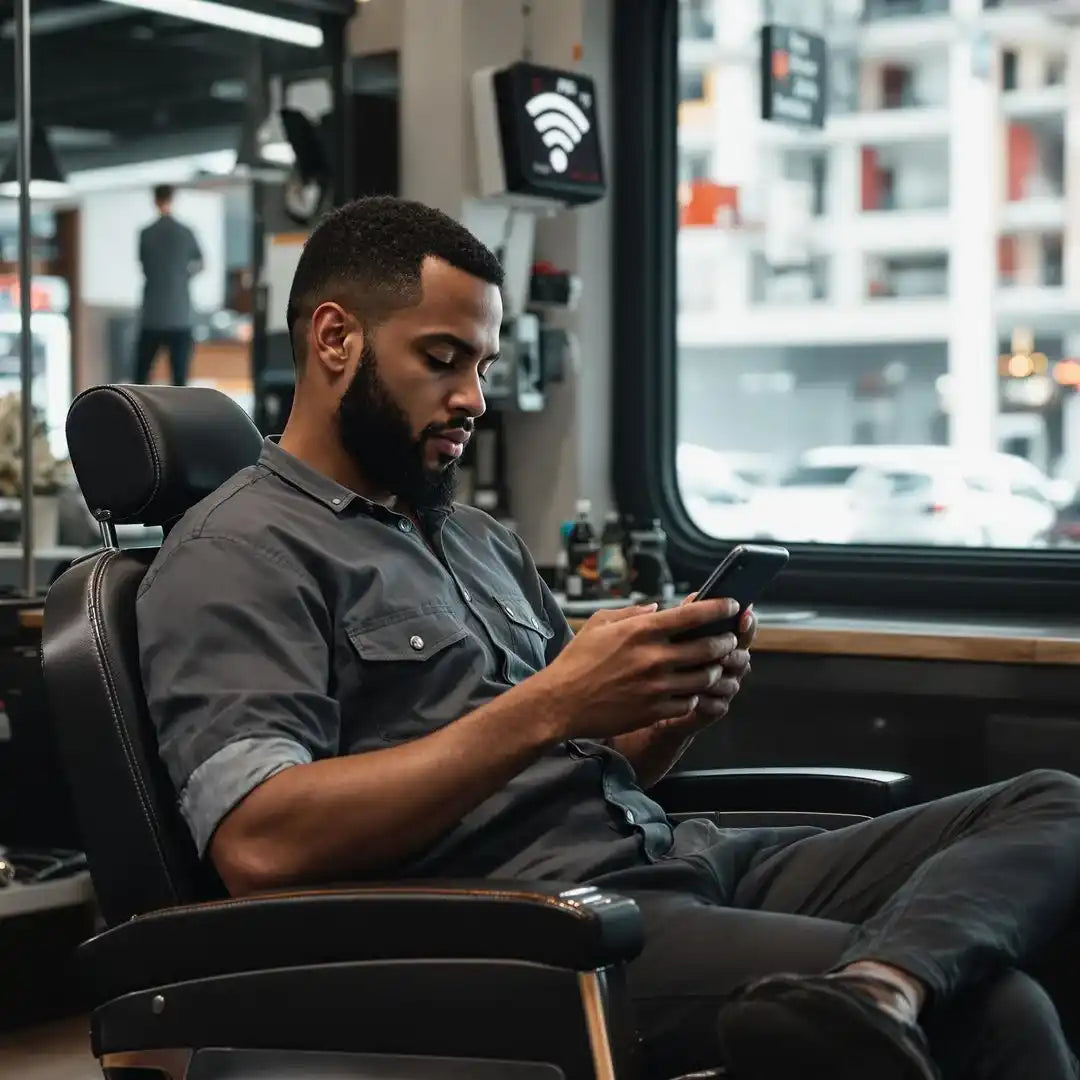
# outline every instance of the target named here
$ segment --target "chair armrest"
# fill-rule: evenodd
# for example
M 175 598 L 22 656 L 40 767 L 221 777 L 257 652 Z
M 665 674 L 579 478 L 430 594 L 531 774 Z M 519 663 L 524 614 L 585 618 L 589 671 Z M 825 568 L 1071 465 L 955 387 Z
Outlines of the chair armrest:
M 650 790 L 650 794 L 670 813 L 701 813 L 717 811 L 796 811 L 877 816 L 910 804 L 912 793 L 911 777 L 902 773 L 845 768 L 776 767 L 699 770 L 671 773 Z
M 277 893 L 174 907 L 134 918 L 84 943 L 79 958 L 88 976 L 94 1005 L 148 987 L 249 971 L 364 961 L 421 959 L 512 960 L 588 972 L 636 957 L 643 943 L 642 919 L 634 901 L 593 887 L 540 882 L 430 881 Z

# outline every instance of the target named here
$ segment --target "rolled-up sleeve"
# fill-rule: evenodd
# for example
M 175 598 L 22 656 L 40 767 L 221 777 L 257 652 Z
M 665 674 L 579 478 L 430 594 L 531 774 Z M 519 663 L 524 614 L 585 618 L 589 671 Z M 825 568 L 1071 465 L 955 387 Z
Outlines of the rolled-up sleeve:
M 164 550 L 149 574 L 136 604 L 143 683 L 162 758 L 178 794 L 180 808 L 202 855 L 222 819 L 257 786 L 284 769 L 337 753 L 340 720 L 338 704 L 328 691 L 333 627 L 317 583 L 284 556 L 237 539 L 201 535 Z

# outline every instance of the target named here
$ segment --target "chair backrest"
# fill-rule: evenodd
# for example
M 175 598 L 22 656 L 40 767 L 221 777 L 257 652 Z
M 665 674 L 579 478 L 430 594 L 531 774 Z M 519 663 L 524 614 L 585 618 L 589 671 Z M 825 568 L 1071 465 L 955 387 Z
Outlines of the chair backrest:
M 141 680 L 135 609 L 136 593 L 156 550 L 108 548 L 74 564 L 52 585 L 46 598 L 42 664 L 50 710 L 100 906 L 110 926 L 139 913 L 221 894 L 221 884 L 200 859 L 178 810 L 176 794 L 159 758 Z M 73 468 L 89 508 L 103 522 L 169 527 L 189 508 L 259 457 L 262 437 L 242 409 L 228 397 L 211 389 L 115 385 L 90 388 L 75 399 L 68 414 L 67 435 Z

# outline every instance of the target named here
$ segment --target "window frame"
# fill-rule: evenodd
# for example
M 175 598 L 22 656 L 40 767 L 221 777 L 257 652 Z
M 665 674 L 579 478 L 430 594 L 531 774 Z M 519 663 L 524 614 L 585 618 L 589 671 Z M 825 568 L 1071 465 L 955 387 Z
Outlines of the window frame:
M 659 519 L 667 532 L 669 558 L 676 581 L 692 586 L 705 579 L 732 542 L 708 536 L 693 523 L 679 495 L 675 464 L 677 435 L 676 250 L 678 231 L 678 0 L 637 0 L 613 5 L 612 90 L 614 130 L 612 286 L 613 350 L 612 484 L 619 508 L 637 520 Z M 791 544 L 792 562 L 770 591 L 772 602 L 833 609 L 1018 614 L 1067 618 L 1080 616 L 1080 579 L 1075 552 L 1047 549 L 1023 552 L 989 549 Z

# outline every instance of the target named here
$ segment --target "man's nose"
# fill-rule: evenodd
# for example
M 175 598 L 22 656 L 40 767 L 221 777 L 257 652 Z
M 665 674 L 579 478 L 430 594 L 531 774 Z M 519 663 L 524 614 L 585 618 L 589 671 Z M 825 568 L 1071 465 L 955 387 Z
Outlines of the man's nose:
M 474 371 L 462 376 L 461 381 L 455 387 L 447 407 L 453 415 L 462 414 L 477 418 L 483 415 L 486 410 L 486 403 L 483 391 L 483 387 L 478 372 Z

